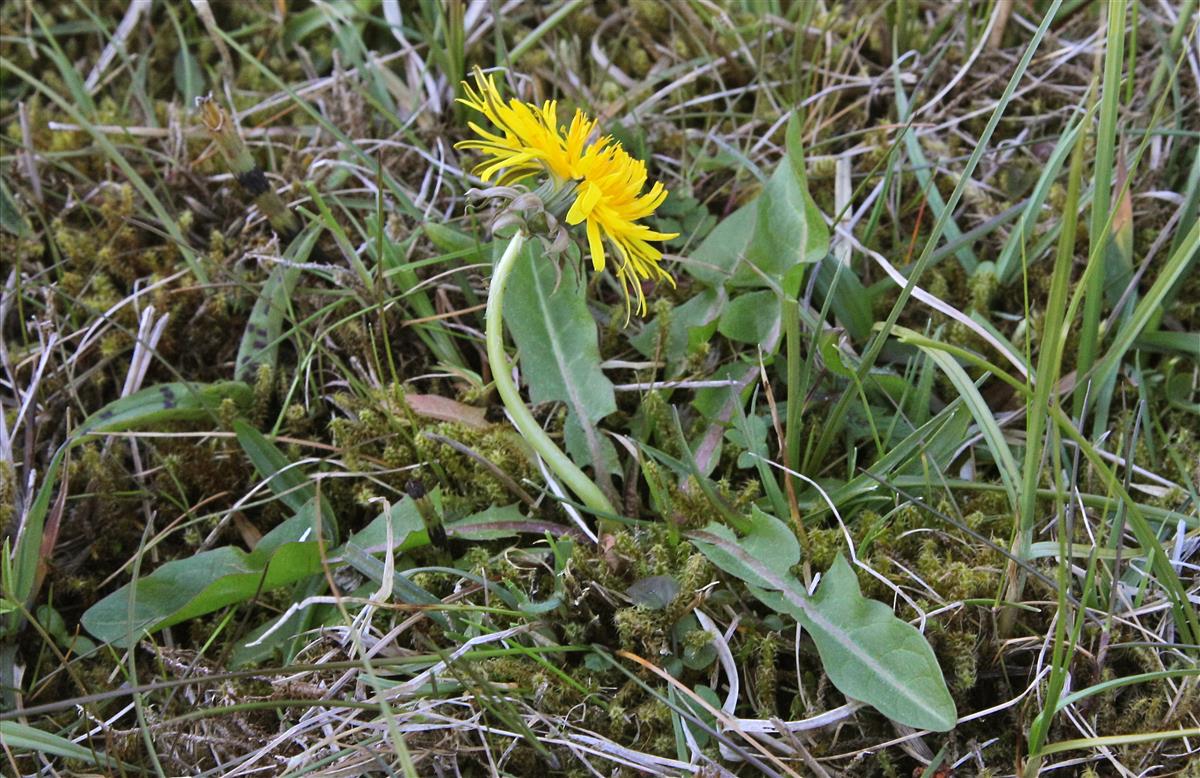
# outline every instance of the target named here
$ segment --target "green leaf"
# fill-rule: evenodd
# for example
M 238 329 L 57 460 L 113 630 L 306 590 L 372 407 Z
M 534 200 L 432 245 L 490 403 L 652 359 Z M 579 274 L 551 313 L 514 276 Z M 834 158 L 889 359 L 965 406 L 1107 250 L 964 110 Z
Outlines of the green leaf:
M 692 406 L 707 420 L 714 423 L 721 423 L 722 415 L 727 403 L 736 402 L 741 405 L 750 398 L 751 388 L 747 386 L 738 391 L 737 382 L 739 377 L 745 373 L 745 366 L 734 363 L 728 363 L 720 366 L 709 375 L 710 380 L 730 382 L 726 385 L 704 387 L 695 391 Z M 731 394 L 737 395 L 736 399 Z
M 302 512 L 311 501 L 316 507 L 321 537 L 326 545 L 336 544 L 340 537 L 339 526 L 331 505 L 301 469 L 293 466 L 289 459 L 253 427 L 239 420 L 234 425 L 239 442 L 261 476 L 268 479 L 269 486 L 282 502 L 297 512 Z M 298 582 L 291 596 L 294 602 L 325 594 L 327 582 L 323 577 L 308 576 Z M 310 629 L 313 610 L 307 610 L 288 616 L 289 628 L 286 634 L 296 636 Z M 287 659 L 293 658 L 299 639 L 292 641 L 283 656 Z
M 725 438 L 745 450 L 739 453 L 736 463 L 739 468 L 756 468 L 770 506 L 776 516 L 789 515 L 789 507 L 784 493 L 777 481 L 776 475 L 770 465 L 770 453 L 768 443 L 769 417 L 754 412 L 753 407 L 748 415 L 742 404 L 734 402 L 730 404 L 732 410 L 731 427 L 726 433 Z
M 143 635 L 254 597 L 259 591 L 266 592 L 297 581 L 321 571 L 321 549 L 316 541 L 307 541 L 318 518 L 314 500 L 301 512 L 279 525 L 261 539 L 254 551 L 249 553 L 233 547 L 222 547 L 163 564 L 150 575 L 114 591 L 83 614 L 82 624 L 95 638 L 126 648 Z
M 274 267 L 263 286 L 253 308 L 241 339 L 235 364 L 235 376 L 240 380 L 253 381 L 260 365 L 275 366 L 284 315 L 290 305 L 290 299 L 301 271 L 293 266 L 280 264 Z M 297 253 L 307 256 L 319 233 L 312 231 L 305 237 L 307 249 Z
M 453 536 L 475 541 L 488 541 L 514 537 L 518 530 L 525 531 L 526 518 L 521 512 L 519 506 L 514 504 L 506 506 L 491 506 L 480 512 L 446 524 L 447 529 Z
M 283 28 L 283 42 L 288 49 L 318 30 L 326 29 L 333 24 L 332 20 L 354 19 L 361 18 L 373 6 L 369 0 L 334 0 L 333 2 L 321 4 L 298 13 L 289 13 Z
M 729 215 L 718 224 L 692 253 L 684 268 L 692 277 L 712 287 L 720 287 L 731 277 L 744 259 L 754 233 L 758 210 L 757 201 L 753 200 Z
M 519 349 L 522 375 L 529 387 L 531 403 L 562 402 L 566 404 L 570 419 L 581 426 L 590 461 L 603 463 L 601 440 L 594 423 L 617 410 L 613 386 L 601 369 L 596 322 L 588 310 L 580 277 L 569 269 L 558 270 L 553 260 L 543 257 L 535 241 L 527 244 L 512 271 L 506 298 L 505 320 Z
M 28 510 L 22 527 L 10 552 L 8 537 L 4 541 L 4 553 L 0 560 L 4 587 L 16 595 L 16 601 L 21 604 L 29 604 L 40 587 L 45 568 L 42 552 L 43 534 L 52 492 L 58 483 L 59 472 L 62 468 L 68 446 L 63 445 L 57 450 L 42 475 L 42 480 L 34 499 Z M 20 611 L 14 610 L 5 614 L 0 624 L 0 638 L 6 638 L 18 632 L 25 621 Z
M 679 593 L 680 586 L 677 580 L 669 575 L 656 575 L 637 579 L 627 588 L 626 593 L 634 603 L 650 610 L 661 610 L 667 607 Z
M 944 474 L 950 466 L 970 427 L 971 414 L 961 399 L 956 399 L 939 414 L 909 434 L 870 467 L 872 472 L 879 477 L 919 474 L 928 475 L 931 468 L 935 468 L 935 472 Z M 848 483 L 853 484 L 859 482 L 868 483 L 872 489 L 879 489 L 878 482 L 864 475 L 858 475 Z
M 598 435 L 589 440 L 589 430 L 578 423 L 577 418 L 572 414 L 566 418 L 563 431 L 563 441 L 567 452 L 576 462 L 589 462 L 594 467 L 611 475 L 617 475 L 623 472 L 618 454 L 610 438 Z M 598 459 L 593 457 L 592 443 L 596 443 L 599 454 Z M 594 426 L 590 432 L 595 433 Z
M 341 546 L 327 553 L 324 564 L 314 531 L 318 517 L 316 498 L 307 502 L 297 514 L 268 532 L 250 553 L 234 547 L 222 547 L 163 564 L 150 575 L 117 590 L 89 609 L 82 618 L 83 627 L 99 639 L 123 648 L 129 646 L 146 632 L 153 632 L 322 573 L 325 564 L 351 564 L 359 569 L 363 560 L 382 565 L 370 555 L 387 549 L 387 524 L 391 524 L 393 553 L 402 553 L 429 544 L 419 511 L 410 497 L 390 507 Z M 495 507 L 446 525 L 453 534 L 477 541 L 511 537 L 518 532 L 545 532 L 544 525 L 527 521 L 516 506 Z M 398 585 L 397 596 L 405 595 Z
M 350 537 L 345 545 L 354 545 L 360 549 L 368 552 L 386 549 L 388 525 L 391 525 L 394 548 L 399 553 L 429 542 L 427 536 L 417 538 L 418 533 L 424 535 L 425 527 L 420 512 L 411 498 L 405 498 L 398 503 L 392 505 L 373 520 L 364 528 Z M 333 553 L 335 557 L 339 555 L 344 546 Z
M 750 531 L 740 540 L 728 526 L 711 521 L 701 532 L 722 539 L 725 543 L 706 542 L 693 536 L 692 541 L 697 547 L 712 563 L 725 572 L 755 586 L 768 589 L 775 588 L 773 581 L 791 578 L 790 568 L 800 561 L 800 546 L 792 530 L 782 521 L 763 512 L 756 507 L 752 507 L 752 513 L 749 519 Z M 739 554 L 730 553 L 726 544 L 732 544 L 757 562 L 754 566 L 746 565 Z M 759 566 L 769 569 L 771 576 L 765 577 L 758 572 Z
M 426 236 L 440 251 L 451 253 L 467 253 L 474 254 L 473 261 L 486 261 L 485 245 L 480 242 L 478 238 L 435 221 L 425 222 L 422 228 Z
M 236 420 L 233 425 L 239 443 L 261 477 L 266 478 L 271 489 L 289 509 L 296 513 L 302 511 L 307 503 L 318 498 L 323 535 L 327 544 L 336 544 L 340 538 L 339 526 L 332 507 L 325 495 L 319 495 L 315 485 L 304 470 L 297 467 L 273 444 L 261 433 L 243 420 Z
M 747 468 L 755 466 L 763 457 L 767 456 L 768 424 L 764 417 L 757 415 L 747 415 L 743 412 L 737 425 L 731 427 L 726 431 L 724 436 L 726 440 L 735 446 L 744 450 L 739 454 L 736 464 L 738 468 Z
M 839 346 L 839 333 L 834 330 L 827 330 L 817 335 L 818 349 L 825 367 L 833 374 L 842 378 L 849 379 L 855 379 L 857 364 L 848 366 L 847 361 L 850 357 Z
M 718 323 L 718 331 L 733 341 L 757 345 L 768 341 L 772 333 L 780 327 L 781 308 L 778 296 L 774 291 L 760 291 L 742 294 L 734 298 L 726 307 Z
M 801 622 L 813 637 L 826 672 L 836 687 L 850 697 L 867 702 L 888 717 L 912 727 L 941 731 L 951 730 L 957 722 L 956 709 L 933 651 L 924 637 L 915 627 L 896 617 L 887 605 L 862 597 L 857 578 L 846 559 L 840 554 L 823 578 L 811 602 L 813 606 Z
M 316 488 L 303 471 L 296 467 L 260 432 L 242 420 L 236 420 L 233 426 L 238 442 L 261 476 L 268 479 L 271 490 L 293 511 L 300 511 L 305 504 L 316 497 Z
M 868 497 L 886 500 L 892 497 L 881 486 L 878 479 L 894 479 L 908 474 L 926 479 L 930 472 L 944 473 L 962 442 L 970 425 L 970 415 L 961 398 L 956 398 L 937 415 L 914 430 L 869 466 L 870 474 L 862 473 L 847 482 L 829 486 L 827 494 L 834 505 L 844 509 L 851 501 Z M 811 493 L 811 499 L 803 502 L 818 510 L 825 509 L 824 498 Z
M 718 656 L 717 651 L 711 640 L 698 646 L 687 640 L 689 633 L 701 630 L 701 626 L 694 613 L 690 612 L 679 619 L 672 628 L 672 637 L 676 644 L 684 646 L 680 657 L 685 667 L 694 670 L 703 670 L 711 666 Z M 715 707 L 720 707 L 719 701 Z
M 1133 346 L 1138 349 L 1171 352 L 1175 352 L 1189 356 L 1193 360 L 1200 361 L 1200 332 L 1147 331 L 1134 341 Z
M 247 409 L 252 401 L 252 391 L 248 385 L 238 380 L 209 384 L 168 383 L 150 387 L 113 402 L 89 417 L 72 433 L 72 440 L 77 441 L 87 435 L 122 431 L 170 422 L 215 419 L 221 404 L 228 398 L 241 407 Z
M 765 547 L 767 536 L 756 522 L 755 530 L 745 539 L 738 541 L 726 526 L 712 524 L 687 536 L 716 566 L 747 581 L 755 595 L 769 607 L 792 616 L 812 635 L 828 677 L 841 692 L 874 707 L 889 718 L 911 727 L 941 731 L 951 730 L 958 720 L 955 706 L 931 648 L 918 630 L 896 617 L 886 605 L 862 597 L 856 576 L 840 554 L 812 598 L 807 596 L 801 583 L 781 565 L 792 556 L 791 552 Z M 747 543 L 757 533 L 757 542 Z M 782 542 L 777 530 L 773 535 Z
M 720 287 L 728 280 L 733 286 L 751 287 L 776 286 L 792 297 L 799 291 L 804 266 L 819 260 L 828 252 L 829 232 L 822 215 L 808 192 L 799 120 L 794 115 L 788 125 L 786 141 L 787 151 L 760 195 L 739 208 L 719 223 L 696 249 L 683 267 L 696 279 L 712 287 Z
M 97 638 L 125 648 L 145 632 L 152 632 L 295 582 L 322 571 L 321 549 L 313 534 L 317 519 L 317 501 L 311 500 L 294 516 L 268 532 L 251 553 L 232 547 L 223 547 L 166 563 L 131 587 L 127 585 L 106 597 L 86 612 L 82 619 L 83 626 Z M 382 546 L 386 537 L 386 521 L 393 524 L 393 543 L 400 548 L 411 535 L 422 527 L 420 516 L 411 499 L 406 499 L 382 514 L 349 541 L 361 547 Z M 337 558 L 341 548 L 330 555 Z
M 815 289 L 818 299 L 828 299 L 835 318 L 850 334 L 855 341 L 864 341 L 869 335 L 874 322 L 874 317 L 871 305 L 871 296 L 851 267 L 841 265 L 833 256 L 826 256 L 818 263 Z
M 31 7 L 32 15 L 39 25 L 48 45 L 39 47 L 43 56 L 47 56 L 55 65 L 63 82 L 69 91 L 72 102 L 90 119 L 94 119 L 96 112 L 95 103 L 80 71 L 64 52 L 59 43 L 57 38 L 47 27 L 44 19 L 37 9 Z
M 1021 509 L 1018 494 L 1021 482 L 1020 473 L 1014 457 L 992 412 L 973 381 L 951 355 L 918 342 L 917 344 L 950 380 L 966 404 L 999 468 L 999 473 L 1009 499 L 1012 510 L 1016 513 Z
M 707 709 L 685 694 L 677 693 L 675 699 L 680 703 L 688 708 L 690 712 L 706 725 L 707 729 L 684 719 L 681 724 L 689 729 L 699 748 L 704 748 L 708 745 L 710 738 L 709 732 L 716 730 L 716 717 Z M 708 686 L 701 684 L 693 688 L 693 692 L 707 703 L 712 709 L 721 710 L 721 701 L 716 692 Z
M 800 121 L 794 113 L 788 125 L 786 140 L 787 154 L 775 170 L 759 198 L 754 233 L 747 251 L 748 261 L 774 282 L 784 287 L 784 294 L 793 297 L 799 292 L 801 275 L 794 271 L 797 267 L 817 262 L 829 251 L 829 233 L 823 217 L 808 191 L 805 173 Z M 760 274 L 745 266 L 731 281 L 738 286 L 763 286 Z
M 653 229 L 657 231 L 679 233 L 677 237 L 664 242 L 667 247 L 677 250 L 704 238 L 716 224 L 717 219 L 705 205 L 685 190 L 672 189 L 665 200 L 656 211 Z

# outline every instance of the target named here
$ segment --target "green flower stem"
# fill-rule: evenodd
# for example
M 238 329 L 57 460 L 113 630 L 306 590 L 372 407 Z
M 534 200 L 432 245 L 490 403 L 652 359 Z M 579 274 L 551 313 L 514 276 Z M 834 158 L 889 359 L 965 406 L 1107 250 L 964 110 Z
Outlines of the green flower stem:
M 603 517 L 617 515 L 612 505 L 600 489 L 553 441 L 537 422 L 523 401 L 511 377 L 511 365 L 504 349 L 502 312 L 504 291 L 508 278 L 520 255 L 526 239 L 519 229 L 510 240 L 492 275 L 485 316 L 487 352 L 495 386 L 518 431 L 553 471 L 587 507 Z

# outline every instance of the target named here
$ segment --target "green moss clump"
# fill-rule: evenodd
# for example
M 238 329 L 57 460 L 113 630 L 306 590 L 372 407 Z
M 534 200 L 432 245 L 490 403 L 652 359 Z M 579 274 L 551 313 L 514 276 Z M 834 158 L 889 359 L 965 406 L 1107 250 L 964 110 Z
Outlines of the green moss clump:
M 755 709 L 759 718 L 772 718 L 778 715 L 776 696 L 778 689 L 778 679 L 776 663 L 779 645 L 777 636 L 769 633 L 760 639 L 756 650 L 757 660 L 754 664 Z
M 15 516 L 16 480 L 12 462 L 8 460 L 0 460 L 0 530 L 5 530 Z
M 978 635 L 966 632 L 953 632 L 945 634 L 939 642 L 940 653 L 949 654 L 949 663 L 953 671 L 951 686 L 952 691 L 960 701 L 976 685 L 978 674 Z

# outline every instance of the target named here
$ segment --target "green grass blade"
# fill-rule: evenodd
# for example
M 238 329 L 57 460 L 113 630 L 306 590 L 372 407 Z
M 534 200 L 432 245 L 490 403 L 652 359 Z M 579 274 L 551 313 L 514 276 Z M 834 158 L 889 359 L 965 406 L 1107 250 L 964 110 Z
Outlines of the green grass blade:
M 29 751 L 37 754 L 58 756 L 67 759 L 74 760 L 106 770 L 111 770 L 118 764 L 122 770 L 138 771 L 136 767 L 112 759 L 101 753 L 73 742 L 55 734 L 13 721 L 1 721 L 0 726 L 0 737 L 7 748 L 18 752 Z
M 1112 194 L 1116 139 L 1125 28 L 1126 0 L 1113 0 L 1104 6 L 1107 10 L 1107 37 L 1100 102 L 1099 121 L 1095 143 L 1092 204 L 1089 226 L 1089 265 L 1098 263 L 1099 267 L 1089 268 L 1077 360 L 1077 372 L 1082 376 L 1092 368 L 1099 349 L 1101 315 L 1104 301 L 1109 237 L 1108 227 L 1112 205 Z M 1079 416 L 1088 390 L 1087 382 L 1080 382 L 1075 390 L 1073 415 Z M 1097 401 L 1093 392 L 1093 404 Z M 1103 420 L 1096 418 L 1097 425 Z
M 1014 552 L 1019 559 L 1028 560 L 1033 537 L 1037 491 L 1040 480 L 1045 428 L 1052 388 L 1058 383 L 1062 363 L 1063 335 L 1069 324 L 1066 318 L 1067 298 L 1075 246 L 1078 208 L 1085 151 L 1084 144 L 1076 142 L 1072 156 L 1062 223 L 1049 294 L 1044 309 L 1044 327 L 1038 351 L 1035 383 L 1031 388 L 1033 396 L 1026 401 L 1026 442 L 1019 504 L 1017 512 L 1018 542 Z M 1010 581 L 1010 589 L 1005 598 L 1010 601 L 1019 601 L 1022 587 L 1020 579 L 1022 573 L 1010 567 L 1009 574 L 1017 577 Z M 1079 137 L 1078 131 L 1091 117 L 1090 112 L 1076 128 L 1075 137 Z

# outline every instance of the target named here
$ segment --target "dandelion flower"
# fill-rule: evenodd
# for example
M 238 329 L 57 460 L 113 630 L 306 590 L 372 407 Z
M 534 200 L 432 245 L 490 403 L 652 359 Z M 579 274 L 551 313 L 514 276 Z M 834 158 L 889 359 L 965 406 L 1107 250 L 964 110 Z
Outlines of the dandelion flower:
M 650 241 L 670 240 L 679 234 L 657 232 L 639 221 L 651 215 L 668 195 L 661 182 L 655 182 L 644 192 L 647 181 L 646 164 L 630 156 L 610 135 L 590 140 L 598 123 L 577 109 L 569 125 L 559 124 L 556 101 L 545 101 L 540 107 L 514 99 L 503 101 L 493 78 L 474 69 L 474 86 L 464 81 L 466 98 L 459 101 L 482 114 L 499 132 L 490 131 L 471 121 L 469 126 L 479 138 L 460 142 L 457 147 L 479 151 L 486 156 L 473 170 L 485 183 L 494 179 L 503 187 L 545 173 L 556 192 L 565 192 L 574 199 L 564 218 L 569 226 L 584 223 L 594 271 L 602 272 L 611 253 L 615 274 L 625 293 L 627 308 L 635 297 L 639 314 L 647 310 L 641 281 L 660 278 L 675 283 L 660 265 L 662 254 Z M 613 251 L 606 254 L 605 238 Z

